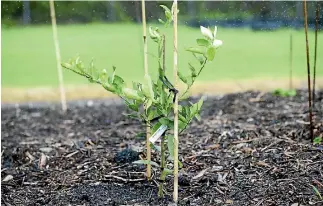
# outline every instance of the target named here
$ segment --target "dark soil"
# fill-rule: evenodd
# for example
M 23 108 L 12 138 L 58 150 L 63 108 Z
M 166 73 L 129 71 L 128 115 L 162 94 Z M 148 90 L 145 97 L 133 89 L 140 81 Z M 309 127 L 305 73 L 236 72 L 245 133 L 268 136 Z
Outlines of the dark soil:
M 126 119 L 122 114 L 125 110 L 124 106 L 116 104 L 108 104 L 103 101 L 95 101 L 90 104 L 79 105 L 71 104 L 66 114 L 61 113 L 59 106 L 36 106 L 2 107 L 1 172 L 1 194 L 2 205 L 168 205 L 172 199 L 172 176 L 167 177 L 165 186 L 166 196 L 162 199 L 157 199 L 158 169 L 154 170 L 153 180 L 149 183 L 145 179 L 145 166 L 130 163 L 144 157 L 144 138 L 135 136 L 144 129 L 137 121 Z M 179 205 L 291 205 L 297 203 L 304 205 L 323 205 L 323 201 L 314 190 L 313 185 L 323 197 L 323 146 L 310 144 L 309 133 L 307 96 L 305 91 L 298 91 L 297 97 L 281 97 L 253 92 L 226 95 L 221 97 L 209 97 L 203 108 L 201 121 L 193 123 L 186 132 L 180 136 L 180 160 L 184 163 L 180 174 Z M 323 136 L 323 91 L 319 91 L 316 96 L 315 121 L 315 136 Z M 154 162 L 159 162 L 159 156 L 154 150 L 153 156 Z

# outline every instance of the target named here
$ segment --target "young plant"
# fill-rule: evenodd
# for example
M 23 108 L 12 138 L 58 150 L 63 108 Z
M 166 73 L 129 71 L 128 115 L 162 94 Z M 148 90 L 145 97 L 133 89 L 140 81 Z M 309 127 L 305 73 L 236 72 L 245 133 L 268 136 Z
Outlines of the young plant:
M 286 90 L 279 88 L 277 90 L 276 88 L 273 92 L 273 96 L 274 95 L 282 97 L 292 97 L 296 96 L 297 93 L 295 89 Z
M 216 35 L 217 27 L 212 32 L 209 28 L 201 27 L 201 31 L 204 37 L 197 39 L 197 46 L 188 48 L 187 51 L 191 53 L 198 63 L 198 66 L 194 66 L 191 62 L 189 65 L 190 75 L 186 77 L 179 72 L 175 73 L 187 86 L 185 91 L 181 95 L 167 77 L 165 72 L 166 68 L 165 55 L 166 50 L 165 45 L 166 37 L 162 34 L 158 28 L 150 27 L 149 30 L 150 37 L 157 45 L 157 61 L 158 75 L 154 81 L 147 72 L 145 75 L 143 83 L 136 82 L 132 82 L 132 88 L 125 82 L 123 78 L 117 75 L 115 66 L 109 74 L 106 69 L 100 70 L 96 69 L 93 62 L 93 60 L 87 68 L 79 58 L 72 59 L 67 63 L 63 63 L 62 66 L 86 78 L 91 82 L 101 85 L 102 87 L 123 99 L 128 108 L 131 112 L 127 116 L 138 120 L 144 125 L 148 125 L 152 135 L 149 139 L 153 149 L 160 153 L 160 164 L 149 160 L 140 160 L 133 163 L 140 164 L 150 164 L 155 167 L 160 169 L 160 182 L 158 195 L 163 197 L 163 185 L 167 175 L 172 174 L 175 166 L 173 162 L 174 160 L 174 109 L 175 101 L 179 95 L 184 99 L 184 95 L 187 94 L 192 85 L 205 67 L 206 64 L 214 59 L 216 49 L 222 45 L 222 41 L 215 39 Z M 186 103 L 179 103 L 178 108 L 178 135 L 182 133 L 194 119 L 200 120 L 199 113 L 203 103 L 202 98 L 195 103 L 190 102 Z M 165 10 L 166 21 L 162 21 L 166 27 L 173 21 L 173 14 L 175 13 L 165 6 L 160 6 Z M 161 146 L 156 145 L 158 138 L 161 138 Z M 182 167 L 179 161 L 176 166 Z

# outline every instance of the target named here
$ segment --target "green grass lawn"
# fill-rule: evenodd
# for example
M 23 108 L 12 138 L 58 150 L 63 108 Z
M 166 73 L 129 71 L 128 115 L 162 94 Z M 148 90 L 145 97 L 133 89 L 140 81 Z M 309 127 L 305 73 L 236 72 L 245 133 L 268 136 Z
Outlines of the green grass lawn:
M 273 32 L 254 32 L 248 29 L 230 29 L 218 28 L 218 36 L 224 43 L 223 47 L 218 50 L 215 60 L 207 66 L 201 76 L 199 81 L 214 81 L 226 79 L 261 78 L 281 78 L 288 77 L 289 69 L 289 40 L 290 30 L 281 30 Z M 142 25 L 124 24 L 93 24 L 89 25 L 63 25 L 58 27 L 58 31 L 62 62 L 79 54 L 87 64 L 94 56 L 96 67 L 105 68 L 111 71 L 114 64 L 117 68 L 117 73 L 127 80 L 141 80 L 143 75 Z M 56 86 L 58 81 L 57 77 L 55 53 L 51 25 L 46 26 L 37 26 L 2 29 L 2 87 L 23 87 Z M 201 36 L 199 29 L 180 26 L 178 30 L 179 34 L 179 67 L 182 72 L 188 71 L 187 63 L 194 60 L 190 53 L 185 51 L 185 47 L 196 46 L 195 39 Z M 294 43 L 294 75 L 300 77 L 306 77 L 305 37 L 303 30 L 298 31 L 292 31 Z M 172 28 L 164 29 L 166 36 L 166 47 L 171 50 L 167 53 L 167 70 L 172 75 Z M 88 82 L 71 72 L 64 70 L 64 80 L 66 84 L 84 84 Z M 149 68 L 152 75 L 156 74 L 157 69 L 154 57 L 149 55 Z M 318 57 L 317 76 L 323 76 L 323 59 Z M 148 46 L 148 52 L 156 54 L 156 45 L 149 39 Z M 314 32 L 309 32 L 310 51 L 313 55 Z M 319 44 L 318 56 L 323 55 L 323 47 Z M 323 42 L 320 34 L 318 42 Z M 311 54 L 311 66 L 313 64 L 313 58 Z

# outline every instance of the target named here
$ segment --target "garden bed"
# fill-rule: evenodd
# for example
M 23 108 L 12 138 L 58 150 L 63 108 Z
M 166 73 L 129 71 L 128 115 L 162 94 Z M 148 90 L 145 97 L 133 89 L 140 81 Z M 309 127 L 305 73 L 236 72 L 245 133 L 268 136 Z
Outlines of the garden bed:
M 172 201 L 172 176 L 167 177 L 166 196 L 162 199 L 157 198 L 158 169 L 154 171 L 153 181 L 147 182 L 144 175 L 145 169 L 144 165 L 135 165 L 130 162 L 143 158 L 144 138 L 136 135 L 144 129 L 137 121 L 128 119 L 122 115 L 126 107 L 116 103 L 112 104 L 108 100 L 69 104 L 69 109 L 66 114 L 61 113 L 59 105 L 15 106 L 6 106 L 2 108 L 1 124 L 2 128 L 2 157 L 2 175 L 1 199 L 3 205 L 156 205 L 166 205 Z M 180 173 L 179 205 L 290 205 L 294 203 L 300 203 L 304 205 L 322 205 L 323 202 L 314 191 L 313 184 L 323 196 L 323 145 L 312 145 L 309 139 L 308 108 L 306 91 L 299 91 L 296 97 L 277 97 L 267 93 L 250 92 L 214 97 L 208 97 L 202 110 L 202 121 L 194 122 L 185 133 L 180 136 L 179 152 L 183 167 Z M 323 90 L 317 92 L 315 114 L 315 136 L 323 135 Z M 154 150 L 152 156 L 153 160 L 159 162 L 158 156 Z

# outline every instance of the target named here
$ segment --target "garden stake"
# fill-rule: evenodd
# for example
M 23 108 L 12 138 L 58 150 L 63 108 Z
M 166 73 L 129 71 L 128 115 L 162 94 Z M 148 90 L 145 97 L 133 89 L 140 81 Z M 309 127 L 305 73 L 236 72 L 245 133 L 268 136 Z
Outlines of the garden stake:
M 173 199 L 176 204 L 178 200 L 178 150 L 178 146 L 179 142 L 178 137 L 178 95 L 175 95 L 174 110 L 174 184 Z M 174 49 L 174 63 L 173 67 L 174 77 L 174 86 L 176 90 L 178 83 L 178 77 L 177 79 L 178 73 L 177 69 L 178 70 L 177 66 L 178 64 L 177 45 L 178 41 L 177 32 L 177 15 L 178 11 L 177 6 L 177 0 L 174 0 L 173 5 L 173 21 Z
M 165 131 L 164 133 L 161 137 L 161 162 L 160 173 L 161 171 L 160 182 L 159 186 L 158 195 L 159 197 L 163 197 L 163 185 L 165 181 L 166 177 L 165 173 L 164 172 L 166 166 L 165 161 L 166 163 L 165 154 L 165 149 L 166 151 L 165 144 Z M 164 77 L 166 67 L 165 54 L 166 48 L 165 39 L 165 35 L 163 35 L 162 38 L 162 71 L 163 71 L 159 76 L 163 75 Z M 163 84 L 163 89 L 164 91 L 165 87 Z
M 308 37 L 308 30 L 307 13 L 306 0 L 304 0 L 303 4 L 304 20 L 305 37 L 306 41 L 306 49 L 307 65 L 308 83 L 308 98 L 309 112 L 310 130 L 310 136 L 313 143 L 314 138 L 313 131 L 312 113 L 312 106 L 311 95 L 312 97 L 311 90 L 311 78 L 310 71 L 309 54 Z
M 293 88 L 293 82 L 292 78 L 293 72 L 293 63 L 292 65 L 293 61 L 293 37 L 291 32 L 290 34 L 290 67 L 289 82 L 289 89 L 292 90 Z
M 63 77 L 61 65 L 61 61 L 60 50 L 58 40 L 57 29 L 55 12 L 54 1 L 52 0 L 49 1 L 50 7 L 50 11 L 52 24 L 53 36 L 54 43 L 55 47 L 56 55 L 57 67 L 59 82 L 60 92 L 60 96 L 62 108 L 63 112 L 66 112 L 67 108 L 65 93 L 65 91 L 63 81 Z
M 147 45 L 146 26 L 146 21 L 145 6 L 145 2 L 146 1 L 142 0 L 142 16 L 143 34 L 144 53 L 144 67 L 145 75 L 148 75 L 148 66 L 147 49 Z M 150 129 L 150 121 L 147 121 L 146 124 L 146 141 L 147 159 L 148 163 L 147 164 L 147 174 L 146 174 L 149 181 L 151 178 L 151 163 L 150 165 L 151 157 L 151 150 L 150 143 L 149 139 L 151 134 Z
M 316 18 L 315 29 L 315 41 L 314 58 L 314 64 L 313 79 L 312 96 L 312 105 L 315 110 L 315 91 L 316 75 L 316 70 L 317 54 L 317 40 L 318 26 L 319 16 L 319 12 L 320 6 L 318 1 L 316 4 L 316 16 L 315 20 Z

